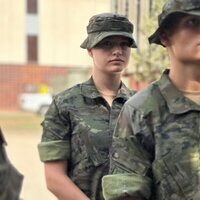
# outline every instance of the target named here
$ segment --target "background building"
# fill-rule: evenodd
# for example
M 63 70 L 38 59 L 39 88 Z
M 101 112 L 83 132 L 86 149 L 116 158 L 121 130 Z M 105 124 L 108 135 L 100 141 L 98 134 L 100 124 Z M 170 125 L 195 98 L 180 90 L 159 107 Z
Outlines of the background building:
M 80 45 L 86 37 L 86 26 L 90 17 L 95 14 L 102 12 L 113 12 L 126 15 L 135 25 L 135 36 L 139 49 L 142 44 L 139 27 L 140 27 L 142 16 L 149 12 L 151 0 L 59 0 L 1 0 L 0 3 L 0 27 L 1 25 L 0 37 L 0 109 L 18 109 L 18 97 L 20 93 L 26 92 L 32 88 L 41 84 L 45 84 L 50 87 L 52 92 L 56 93 L 76 83 L 81 82 L 89 77 L 92 63 L 90 58 L 87 54 L 86 50 L 80 48 Z M 134 80 L 131 79 L 131 73 L 134 72 L 134 63 L 131 58 L 129 66 L 125 73 L 124 79 L 128 86 L 132 88 Z

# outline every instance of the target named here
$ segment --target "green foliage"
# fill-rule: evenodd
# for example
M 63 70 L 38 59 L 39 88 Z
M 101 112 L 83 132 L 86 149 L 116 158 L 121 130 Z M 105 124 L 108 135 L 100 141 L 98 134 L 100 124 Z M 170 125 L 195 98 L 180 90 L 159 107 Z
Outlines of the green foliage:
M 146 81 L 151 82 L 157 79 L 160 75 L 163 70 L 163 69 L 167 67 L 168 59 L 166 51 L 161 45 L 157 45 L 153 44 L 149 45 L 148 42 L 148 37 L 156 30 L 157 26 L 157 17 L 158 15 L 161 11 L 164 0 L 154 0 L 153 3 L 151 13 L 148 14 L 144 17 L 142 17 L 140 29 L 141 36 L 140 46 L 138 49 L 138 51 L 133 53 L 133 55 L 136 71 L 135 69 L 134 78 L 138 81 Z

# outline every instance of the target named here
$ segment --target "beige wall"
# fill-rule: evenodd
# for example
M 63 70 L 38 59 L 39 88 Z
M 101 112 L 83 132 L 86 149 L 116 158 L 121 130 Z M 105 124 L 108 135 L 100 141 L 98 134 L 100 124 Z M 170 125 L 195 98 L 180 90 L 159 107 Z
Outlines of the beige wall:
M 42 65 L 87 67 L 92 65 L 92 60 L 88 55 L 86 50 L 80 48 L 80 45 L 87 35 L 86 32 L 86 28 L 89 19 L 92 15 L 103 12 L 109 12 L 112 8 L 111 4 L 112 0 L 38 0 L 39 29 L 38 52 L 38 64 Z M 26 9 L 25 0 L 0 0 L 0 25 L 1 29 L 0 34 L 0 63 L 26 63 Z M 136 25 L 136 0 L 129 0 L 129 19 Z M 125 0 L 119 0 L 119 12 L 124 14 L 124 6 Z M 142 2 L 144 8 L 142 14 L 146 13 L 148 1 L 142 0 Z M 134 62 L 131 58 L 129 66 L 129 70 L 133 69 Z M 135 52 L 135 49 L 131 50 Z
M 0 62 L 3 63 L 24 63 L 26 55 L 25 54 L 25 22 L 25 9 L 24 0 L 1 0 L 0 3 Z
M 89 18 L 93 15 L 102 12 L 106 12 L 110 11 L 110 1 L 108 0 L 56 0 L 40 0 L 39 8 L 40 20 L 40 31 L 39 54 L 39 64 L 58 65 L 83 66 L 87 66 L 91 64 L 91 60 L 87 54 L 86 50 L 80 48 L 80 45 L 86 37 L 86 27 L 88 23 Z

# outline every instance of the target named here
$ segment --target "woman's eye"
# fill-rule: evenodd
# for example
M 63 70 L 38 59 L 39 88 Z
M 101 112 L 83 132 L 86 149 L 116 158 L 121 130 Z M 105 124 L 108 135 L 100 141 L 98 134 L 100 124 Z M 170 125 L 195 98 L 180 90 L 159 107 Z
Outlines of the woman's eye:
M 118 46 L 116 47 L 126 48 L 131 46 L 131 43 L 128 41 L 114 41 L 107 40 L 103 41 L 96 45 L 96 48 L 111 49 L 113 49 L 111 48 Z
M 120 46 L 123 47 L 130 47 L 130 45 L 131 47 L 130 42 L 126 41 L 122 42 L 121 42 Z
M 188 20 L 188 25 L 195 26 L 200 26 L 200 19 L 198 18 L 193 18 Z
M 113 43 L 110 41 L 109 41 L 105 40 L 107 41 L 103 41 L 99 43 L 95 46 L 96 48 L 109 49 L 113 47 Z
M 109 48 L 113 46 L 112 42 L 108 41 L 104 41 L 102 44 L 103 47 Z

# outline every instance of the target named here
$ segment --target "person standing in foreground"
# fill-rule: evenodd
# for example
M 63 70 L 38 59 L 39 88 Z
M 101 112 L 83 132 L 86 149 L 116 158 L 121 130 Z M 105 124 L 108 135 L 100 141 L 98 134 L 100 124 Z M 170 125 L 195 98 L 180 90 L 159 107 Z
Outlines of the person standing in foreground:
M 87 49 L 89 55 L 93 60 L 92 76 L 88 81 L 77 85 L 71 88 L 66 90 L 55 96 L 53 101 L 42 122 L 43 130 L 42 140 L 38 147 L 41 160 L 44 164 L 47 188 L 59 199 L 66 200 L 103 200 L 101 185 L 101 179 L 108 171 L 108 156 L 115 124 L 120 111 L 125 101 L 135 93 L 124 85 L 121 80 L 122 73 L 128 64 L 130 56 L 131 48 L 137 47 L 132 36 L 133 30 L 133 24 L 125 17 L 121 15 L 109 13 L 103 13 L 93 16 L 90 20 L 87 29 L 88 36 L 81 46 L 83 49 Z
M 111 150 L 110 175 L 104 176 L 102 181 L 103 187 L 103 193 L 106 200 L 123 200 L 127 199 L 136 200 L 146 199 L 157 200 L 200 200 L 200 87 L 200 0 L 167 0 L 158 19 L 159 26 L 155 33 L 149 38 L 149 42 L 164 46 L 168 52 L 169 58 L 169 69 L 165 70 L 160 79 L 150 85 L 145 89 L 139 92 L 129 99 L 125 104 L 120 115 L 114 135 L 113 144 Z
M 20 173 L 18 171 L 11 163 L 9 160 L 4 146 L 7 145 L 7 144 L 4 137 L 0 126 L 0 200 L 18 200 L 20 195 L 21 190 L 23 181 L 23 175 Z

